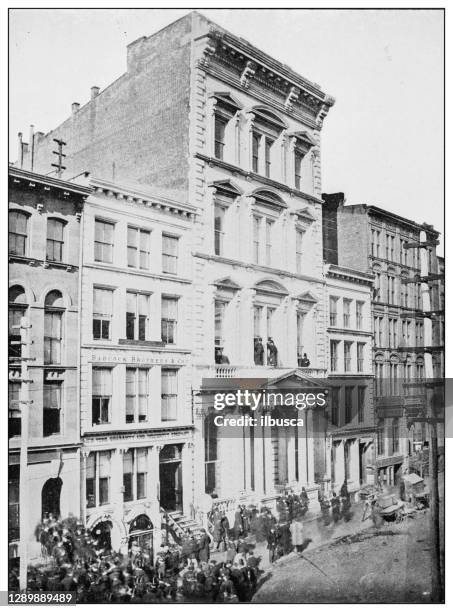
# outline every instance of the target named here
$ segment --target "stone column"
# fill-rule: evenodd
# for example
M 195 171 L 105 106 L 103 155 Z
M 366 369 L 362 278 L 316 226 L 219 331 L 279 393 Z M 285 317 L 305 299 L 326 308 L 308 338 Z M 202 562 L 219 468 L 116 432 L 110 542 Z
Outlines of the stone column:
M 302 412 L 304 421 L 304 426 L 298 429 L 299 440 L 298 447 L 299 478 L 299 482 L 304 486 L 308 485 L 309 481 L 308 474 L 307 451 L 308 447 L 307 440 L 308 436 L 307 427 L 307 410 Z
M 80 516 L 81 520 L 84 525 L 86 524 L 86 509 L 87 505 L 86 492 L 86 477 L 87 459 L 89 454 L 89 450 L 85 448 L 82 448 L 80 454 L 81 461 L 80 478 Z
M 297 434 L 297 428 L 291 428 L 291 430 L 288 430 L 287 447 L 287 455 L 288 475 L 288 479 L 289 483 L 295 483 L 296 479 L 295 458 L 295 437 Z
M 247 155 L 246 163 L 244 165 L 245 170 L 247 170 L 251 172 L 253 167 L 252 156 L 253 149 L 252 144 L 252 138 L 253 128 L 255 116 L 253 113 L 246 113 L 246 125 L 244 131 L 247 139 L 246 143 Z
M 215 207 L 214 203 L 217 190 L 214 186 L 208 186 L 206 190 L 206 195 L 204 199 L 205 203 L 204 220 L 204 239 L 206 248 L 209 253 L 214 254 L 215 250 L 214 245 L 214 225 Z
M 241 292 L 241 303 L 240 310 L 241 314 L 240 319 L 240 339 L 241 351 L 239 356 L 241 365 L 250 366 L 254 366 L 254 354 L 253 333 L 254 319 L 253 310 L 254 300 L 256 293 L 256 289 L 243 289 Z
M 128 449 L 124 447 L 118 447 L 112 451 L 110 467 L 111 501 L 113 509 L 112 514 L 115 521 L 121 525 L 124 517 L 124 499 L 123 476 L 123 453 Z M 124 543 L 121 538 L 122 534 L 117 533 L 117 529 L 114 528 L 111 533 L 112 539 L 112 548 L 115 550 L 124 551 Z
M 160 499 L 159 466 L 159 455 L 160 451 L 163 447 L 160 445 L 155 445 L 152 447 L 148 448 L 148 463 L 147 486 L 147 496 L 149 504 L 151 518 L 153 525 L 153 550 L 154 558 L 163 540 L 161 526 Z
M 344 451 L 344 440 L 341 440 L 340 444 L 336 445 L 335 458 L 335 483 L 332 483 L 337 487 L 335 488 L 340 488 L 344 481 L 345 477 L 345 467 L 344 460 L 345 462 Z
M 264 465 L 265 475 L 264 492 L 266 496 L 272 495 L 275 491 L 274 475 L 275 465 L 275 457 L 272 439 L 272 429 L 269 425 L 264 428 Z
M 207 99 L 206 110 L 206 149 L 208 157 L 214 157 L 214 145 L 215 123 L 215 111 L 217 100 L 214 96 Z

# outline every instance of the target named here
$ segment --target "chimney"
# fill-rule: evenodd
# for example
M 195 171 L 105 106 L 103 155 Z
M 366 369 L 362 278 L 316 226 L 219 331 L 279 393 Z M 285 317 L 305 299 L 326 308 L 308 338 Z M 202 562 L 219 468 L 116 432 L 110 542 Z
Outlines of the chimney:
M 73 102 L 71 107 L 73 115 L 77 113 L 80 107 L 80 103 L 76 102 Z
M 18 167 L 21 168 L 23 167 L 23 136 L 22 132 L 18 132 L 18 155 L 17 159 Z
M 99 95 L 100 89 L 98 86 L 92 86 L 91 89 L 91 98 L 92 100 Z
M 29 141 L 30 161 L 30 170 L 33 171 L 34 165 L 34 125 L 30 125 L 29 137 Z

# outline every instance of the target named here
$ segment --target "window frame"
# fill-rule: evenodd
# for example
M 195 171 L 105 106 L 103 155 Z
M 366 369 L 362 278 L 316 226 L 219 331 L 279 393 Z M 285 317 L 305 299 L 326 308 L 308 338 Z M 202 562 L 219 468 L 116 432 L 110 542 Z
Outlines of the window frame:
M 170 274 L 177 275 L 178 271 L 179 251 L 179 246 L 180 238 L 181 237 L 165 233 L 162 233 L 162 272 L 165 274 Z M 175 245 L 175 253 L 171 253 L 164 250 L 165 248 L 166 240 L 171 241 L 166 245 L 171 244 Z M 168 265 L 171 260 L 172 265 Z
M 66 225 L 66 221 L 55 217 L 47 217 L 46 252 L 46 261 L 60 263 L 64 261 L 65 230 Z M 61 229 L 61 239 L 53 238 L 49 238 L 49 231 L 51 222 L 56 223 Z M 52 246 L 52 251 L 55 252 L 56 244 L 59 251 L 59 257 L 49 257 L 49 246 Z
M 14 256 L 25 257 L 28 255 L 29 241 L 29 225 L 30 213 L 14 208 L 10 208 L 8 211 L 8 254 Z M 25 229 L 23 232 L 11 230 L 12 226 L 11 215 L 15 215 L 18 217 L 23 217 L 25 224 Z M 16 247 L 17 237 L 20 237 L 23 241 L 23 249 L 19 250 L 24 252 L 18 252 L 16 248 L 11 249 L 10 245 L 10 241 L 13 236 L 15 245 Z M 17 230 L 17 220 L 15 224 L 16 225 L 15 229 Z
M 143 270 L 150 270 L 151 238 L 151 230 L 128 224 L 127 227 L 127 264 L 128 268 Z M 134 246 L 130 241 L 130 232 L 136 232 L 136 243 Z M 142 235 L 147 237 L 147 249 L 142 249 Z M 130 263 L 130 255 L 133 250 L 136 264 Z M 142 266 L 142 256 L 144 253 L 146 260 L 146 265 Z
M 94 231 L 94 261 L 102 263 L 113 263 L 113 259 L 115 226 L 116 225 L 114 221 L 109 220 L 101 218 L 95 218 Z M 101 223 L 102 226 L 109 226 L 111 229 L 111 243 L 104 240 L 97 239 L 98 233 L 97 231 Z M 104 248 L 108 247 L 109 258 L 105 259 L 103 258 L 104 252 Z M 100 245 L 99 248 L 102 255 L 98 258 L 96 245 Z M 104 238 L 105 227 L 103 227 L 102 231 L 102 238 Z

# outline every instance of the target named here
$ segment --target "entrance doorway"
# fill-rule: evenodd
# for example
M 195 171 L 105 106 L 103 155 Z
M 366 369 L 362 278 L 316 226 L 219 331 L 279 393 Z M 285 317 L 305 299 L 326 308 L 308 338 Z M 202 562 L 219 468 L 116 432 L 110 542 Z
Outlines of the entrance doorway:
M 92 536 L 96 541 L 97 547 L 106 551 L 111 551 L 112 547 L 111 543 L 111 539 L 112 521 L 102 521 L 97 524 L 92 530 Z
M 160 504 L 163 509 L 167 511 L 182 511 L 182 458 L 181 445 L 166 445 L 160 452 L 159 463 L 160 499 Z
M 132 547 L 134 546 L 138 547 L 140 553 L 144 559 L 148 556 L 148 560 L 153 560 L 153 525 L 149 517 L 144 514 L 138 516 L 131 522 L 129 530 L 129 551 L 131 552 Z
M 42 519 L 48 517 L 51 513 L 54 518 L 58 518 L 60 515 L 60 497 L 62 485 L 62 481 L 59 477 L 49 479 L 46 481 L 42 489 Z

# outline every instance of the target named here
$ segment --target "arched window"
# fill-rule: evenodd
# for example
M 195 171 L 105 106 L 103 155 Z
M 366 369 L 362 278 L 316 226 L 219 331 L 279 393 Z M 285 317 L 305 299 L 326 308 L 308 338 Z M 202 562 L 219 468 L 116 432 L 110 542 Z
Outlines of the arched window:
M 53 261 L 60 262 L 63 260 L 64 228 L 65 223 L 61 219 L 49 218 L 47 224 L 47 240 L 46 257 L 48 261 Z
M 8 310 L 9 320 L 9 357 L 13 359 L 16 358 L 20 358 L 22 354 L 21 336 L 21 332 L 20 328 L 21 320 L 26 314 L 28 306 L 25 291 L 20 285 L 15 285 L 9 289 L 9 306 Z
M 62 335 L 62 324 L 64 309 L 63 297 L 60 291 L 54 290 L 48 293 L 45 299 L 44 330 L 44 364 L 61 364 Z
M 261 108 L 256 108 L 252 111 L 255 117 L 253 122 L 252 135 L 252 172 L 263 175 L 269 178 L 281 178 L 276 171 L 279 161 L 279 152 L 275 144 L 286 126 L 280 118 L 271 111 Z
M 416 361 L 416 375 L 418 379 L 420 379 L 424 378 L 425 374 L 424 361 L 423 357 L 418 357 Z
M 235 127 L 233 119 L 242 106 L 227 92 L 214 92 L 209 97 L 213 105 L 214 117 L 214 148 L 213 153 L 216 158 L 222 160 L 230 161 L 235 164 L 239 161 L 236 159 L 237 141 L 234 131 Z
M 28 215 L 24 212 L 16 210 L 11 210 L 9 213 L 9 253 L 20 256 L 26 256 L 27 252 L 28 232 Z

